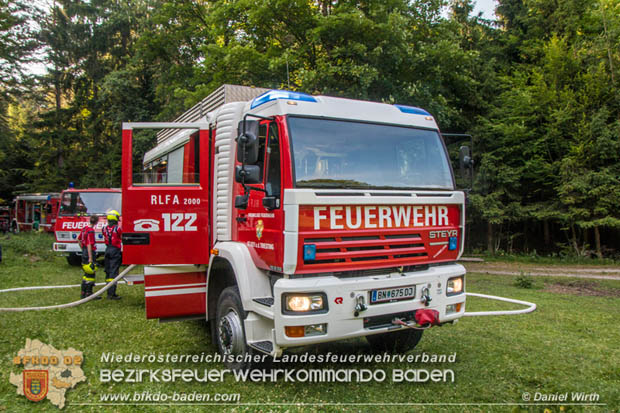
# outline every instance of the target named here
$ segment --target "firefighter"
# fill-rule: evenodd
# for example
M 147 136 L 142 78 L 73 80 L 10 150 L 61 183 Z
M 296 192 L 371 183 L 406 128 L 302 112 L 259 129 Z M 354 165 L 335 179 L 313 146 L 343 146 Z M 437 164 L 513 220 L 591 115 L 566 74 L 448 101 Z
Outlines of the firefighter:
M 109 283 L 118 276 L 122 259 L 121 246 L 121 241 L 122 229 L 120 228 L 119 221 L 120 215 L 116 210 L 112 210 L 107 213 L 108 224 L 103 229 L 103 237 L 106 245 L 105 258 L 105 264 L 106 282 Z M 117 283 L 114 283 L 107 291 L 108 294 L 107 299 L 117 300 L 122 298 L 116 294 Z
M 93 294 L 93 288 L 95 283 L 96 273 L 96 267 L 95 263 L 96 253 L 95 232 L 94 228 L 97 223 L 99 218 L 96 216 L 91 216 L 89 221 L 90 225 L 83 228 L 80 233 L 78 239 L 80 245 L 82 249 L 81 257 L 82 259 L 82 268 L 84 273 L 81 286 L 81 298 L 87 297 Z M 99 295 L 96 299 L 101 299 Z

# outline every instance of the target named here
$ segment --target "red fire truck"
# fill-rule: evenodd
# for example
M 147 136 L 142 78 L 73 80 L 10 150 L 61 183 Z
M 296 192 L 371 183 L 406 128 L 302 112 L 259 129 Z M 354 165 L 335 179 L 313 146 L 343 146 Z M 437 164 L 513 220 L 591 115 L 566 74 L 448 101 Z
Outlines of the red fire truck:
M 99 222 L 96 226 L 96 239 L 97 253 L 100 257 L 104 253 L 106 248 L 101 231 L 103 227 L 107 222 L 106 212 L 110 210 L 121 211 L 121 190 L 117 188 L 100 188 L 78 189 L 70 188 L 63 191 L 60 198 L 60 209 L 55 227 L 55 235 L 56 241 L 53 245 L 53 250 L 66 256 L 69 265 L 81 265 L 81 251 L 77 238 L 82 228 L 87 226 L 91 215 L 101 216 Z
M 0 206 L 0 232 L 5 233 L 9 231 L 10 227 L 11 215 L 9 206 Z
M 15 197 L 12 208 L 10 230 L 14 232 L 37 230 L 41 229 L 46 232 L 53 232 L 58 211 L 59 199 L 59 193 L 32 193 L 30 194 L 22 194 Z
M 423 330 L 409 328 L 419 323 L 444 324 L 456 321 L 465 311 L 465 268 L 456 262 L 464 247 L 465 193 L 455 190 L 453 173 L 442 137 L 434 118 L 421 108 L 272 90 L 266 91 L 225 85 L 173 123 L 123 123 L 123 172 L 124 264 L 145 264 L 145 296 L 147 317 L 168 320 L 203 318 L 210 322 L 213 340 L 232 368 L 247 368 L 251 353 L 278 355 L 287 348 L 364 336 L 376 348 L 389 351 L 408 351 L 420 340 Z M 131 152 L 134 136 L 149 128 L 161 130 L 156 147 L 145 154 Z

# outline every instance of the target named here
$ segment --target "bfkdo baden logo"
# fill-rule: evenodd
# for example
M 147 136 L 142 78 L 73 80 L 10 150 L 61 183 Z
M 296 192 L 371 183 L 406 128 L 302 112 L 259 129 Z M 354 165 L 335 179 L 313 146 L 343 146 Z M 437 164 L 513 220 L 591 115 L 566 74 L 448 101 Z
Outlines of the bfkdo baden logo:
M 49 372 L 46 370 L 23 370 L 23 390 L 25 397 L 32 401 L 38 402 L 44 399 L 48 392 L 48 377 Z
M 74 349 L 59 350 L 38 340 L 27 339 L 26 344 L 13 359 L 13 366 L 23 366 L 24 370 L 20 374 L 10 373 L 10 382 L 17 387 L 16 394 L 24 396 L 32 402 L 40 402 L 47 398 L 50 402 L 60 408 L 65 407 L 65 395 L 68 390 L 74 388 L 78 383 L 87 380 L 81 368 L 83 360 L 83 353 Z

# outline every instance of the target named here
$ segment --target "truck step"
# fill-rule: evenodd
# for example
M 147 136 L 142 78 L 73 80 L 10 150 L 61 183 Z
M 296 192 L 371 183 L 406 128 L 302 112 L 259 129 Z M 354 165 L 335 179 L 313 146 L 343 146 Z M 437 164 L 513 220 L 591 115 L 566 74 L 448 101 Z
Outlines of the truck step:
M 262 305 L 269 307 L 273 306 L 274 302 L 274 298 L 272 297 L 264 297 L 262 298 L 254 298 L 253 301 Z
M 127 285 L 144 284 L 144 275 L 127 275 L 122 278 L 126 281 Z
M 249 345 L 253 348 L 264 353 L 271 354 L 273 351 L 273 343 L 270 341 L 265 340 L 267 341 L 250 342 Z

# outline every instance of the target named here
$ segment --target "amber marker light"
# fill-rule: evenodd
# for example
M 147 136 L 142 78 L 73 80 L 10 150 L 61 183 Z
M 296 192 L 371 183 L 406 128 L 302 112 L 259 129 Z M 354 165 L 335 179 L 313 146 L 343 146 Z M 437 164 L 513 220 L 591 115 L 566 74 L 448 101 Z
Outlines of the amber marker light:
M 297 338 L 306 336 L 305 335 L 305 327 L 303 326 L 285 326 L 285 333 L 288 337 L 292 337 Z

